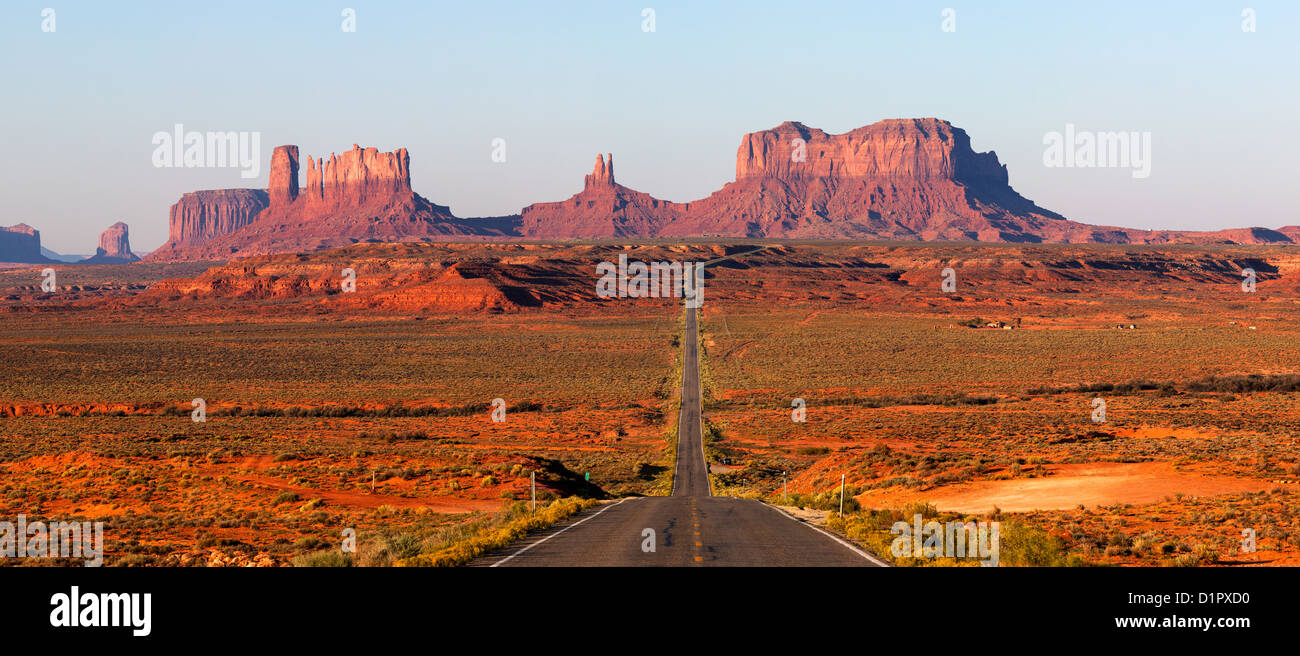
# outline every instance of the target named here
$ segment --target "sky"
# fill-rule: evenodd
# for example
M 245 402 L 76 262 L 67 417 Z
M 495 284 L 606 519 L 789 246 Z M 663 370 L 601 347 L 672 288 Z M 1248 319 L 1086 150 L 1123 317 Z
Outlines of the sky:
M 1296 201 L 1300 146 L 1295 120 L 1300 101 L 1300 3 L 1291 1 L 1067 2 L 908 2 L 516 1 L 85 2 L 7 0 L 0 9 L 0 127 L 6 154 L 0 161 L 0 226 L 24 222 L 41 230 L 43 245 L 60 253 L 94 253 L 98 233 L 118 220 L 129 223 L 134 250 L 149 251 L 167 240 L 168 209 L 185 191 L 266 185 L 270 153 L 277 144 L 298 144 L 303 155 L 324 156 L 359 145 L 409 150 L 414 191 L 462 216 L 512 215 L 531 202 L 562 200 L 579 191 L 597 153 L 614 152 L 618 182 L 663 199 L 684 202 L 704 197 L 734 178 L 735 152 L 743 134 L 794 120 L 837 134 L 887 118 L 939 117 L 967 131 L 976 151 L 996 150 L 1017 192 L 1078 222 L 1130 227 L 1191 230 L 1300 224 Z M 237 168 L 155 168 L 153 135 L 180 123 L 185 130 L 261 133 L 260 178 L 244 179 Z M 1150 175 L 1135 178 L 1131 169 L 1045 166 L 1046 134 L 1077 131 L 1150 133 Z M 496 138 L 505 142 L 505 162 L 492 161 Z M 354 10 L 356 31 L 344 31 L 344 9 Z M 43 31 L 45 8 L 54 9 L 54 32 Z M 1254 10 L 1254 31 L 1243 31 L 1245 9 Z M 653 9 L 654 31 L 645 31 L 646 8 Z

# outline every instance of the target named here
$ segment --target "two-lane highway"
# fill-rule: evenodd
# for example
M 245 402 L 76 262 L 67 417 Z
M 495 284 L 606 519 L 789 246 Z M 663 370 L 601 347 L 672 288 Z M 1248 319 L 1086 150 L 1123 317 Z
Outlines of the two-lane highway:
M 778 509 L 756 500 L 712 496 L 703 448 L 697 310 L 688 307 L 683 346 L 683 372 L 673 496 L 631 498 L 593 508 L 562 523 L 472 562 L 479 566 L 882 566 L 884 562 L 828 532 L 795 519 Z
M 708 467 L 703 449 L 702 424 L 702 392 L 699 376 L 699 354 L 697 312 L 695 308 L 687 308 L 683 348 L 683 370 L 678 428 L 677 452 L 672 496 L 707 497 L 712 496 Z

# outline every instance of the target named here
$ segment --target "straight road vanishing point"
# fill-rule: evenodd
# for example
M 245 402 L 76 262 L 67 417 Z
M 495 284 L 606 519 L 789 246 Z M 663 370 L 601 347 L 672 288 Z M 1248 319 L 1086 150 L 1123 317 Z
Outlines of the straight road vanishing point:
M 697 320 L 697 310 L 687 307 L 684 341 L 684 361 L 674 482 L 672 496 L 629 498 L 594 508 L 499 551 L 493 552 L 472 562 L 474 566 L 669 566 L 885 566 L 884 562 L 840 538 L 757 500 L 712 496 L 702 441 L 702 419 Z M 656 546 L 653 552 L 642 551 L 644 529 L 654 529 Z

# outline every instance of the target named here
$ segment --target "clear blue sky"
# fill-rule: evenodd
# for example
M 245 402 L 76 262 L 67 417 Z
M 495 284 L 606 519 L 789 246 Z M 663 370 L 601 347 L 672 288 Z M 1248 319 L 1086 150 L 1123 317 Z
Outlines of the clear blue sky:
M 793 119 L 836 133 L 886 118 L 937 116 L 967 130 L 977 150 L 996 150 L 1018 191 L 1042 205 L 1080 221 L 1145 228 L 1198 229 L 1299 224 L 1296 110 L 1300 109 L 1300 2 L 959 2 L 712 2 L 620 1 L 560 2 L 141 2 L 7 1 L 0 14 L 3 101 L 0 226 L 25 221 L 41 230 L 45 246 L 61 252 L 92 253 L 98 232 L 119 219 L 130 223 L 133 248 L 148 251 L 166 240 L 168 208 L 184 191 L 265 185 L 270 148 L 289 142 L 318 157 L 360 145 L 409 149 L 415 191 L 463 216 L 509 214 L 531 202 L 563 199 L 577 191 L 597 152 L 615 152 L 619 182 L 667 200 L 701 199 L 731 179 L 740 135 Z M 261 179 L 244 181 L 234 169 L 155 169 L 150 136 L 177 123 L 191 130 L 260 131 L 264 150 Z M 1068 124 L 1092 131 L 1150 131 L 1153 139 L 1152 176 L 1138 181 L 1127 170 L 1046 168 L 1043 136 Z M 491 140 L 507 139 L 507 163 L 491 162 Z M 41 32 L 42 8 L 56 9 L 56 33 Z M 341 31 L 343 7 L 356 9 L 357 32 Z M 1243 7 L 1256 9 L 1257 32 L 1241 31 Z M 656 32 L 641 32 L 643 7 L 656 9 Z M 943 33 L 941 11 L 957 11 L 957 32 Z

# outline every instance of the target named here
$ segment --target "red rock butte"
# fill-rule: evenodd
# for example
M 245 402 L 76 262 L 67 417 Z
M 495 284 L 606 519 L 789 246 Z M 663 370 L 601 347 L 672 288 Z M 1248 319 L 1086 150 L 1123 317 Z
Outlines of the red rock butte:
M 299 188 L 300 159 L 297 145 L 278 146 L 272 154 L 268 190 L 243 189 L 204 191 L 185 195 L 172 209 L 169 241 L 145 259 L 153 261 L 206 259 L 217 260 L 279 252 L 300 252 L 343 246 L 363 241 L 401 242 L 453 236 L 505 236 L 510 233 L 511 218 L 458 219 L 444 206 L 434 204 L 411 191 L 408 154 L 405 148 L 386 153 L 356 145 L 344 154 L 314 159 L 308 157 L 304 184 Z
M 140 258 L 131 251 L 129 243 L 129 228 L 127 224 L 119 221 L 101 233 L 96 254 L 80 262 L 84 264 L 114 264 L 137 262 Z
M 301 188 L 298 147 L 281 145 L 272 153 L 268 190 L 232 189 L 187 193 L 171 208 L 169 241 L 145 259 L 159 261 L 196 259 L 219 260 L 278 252 L 301 252 L 362 242 L 584 238 L 714 237 L 1097 243 L 1292 243 L 1300 240 L 1300 227 L 1232 229 L 1214 232 L 1151 231 L 1076 223 L 1017 194 L 995 152 L 975 153 L 966 132 L 936 118 L 885 120 L 836 135 L 792 121 L 744 136 L 737 150 L 735 179 L 704 199 L 683 203 L 662 200 L 616 182 L 612 154 L 598 156 L 580 191 L 565 201 L 529 204 L 519 215 L 463 219 L 411 191 L 408 151 L 357 147 L 329 158 L 307 158 Z

